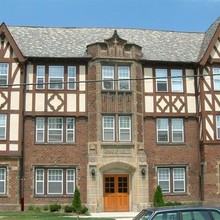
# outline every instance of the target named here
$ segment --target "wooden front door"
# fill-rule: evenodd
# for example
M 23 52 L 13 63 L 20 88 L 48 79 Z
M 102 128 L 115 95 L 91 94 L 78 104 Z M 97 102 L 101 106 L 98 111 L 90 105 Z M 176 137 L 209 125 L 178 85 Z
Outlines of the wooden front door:
M 129 175 L 123 174 L 116 174 L 112 175 L 104 175 L 104 211 L 129 211 Z

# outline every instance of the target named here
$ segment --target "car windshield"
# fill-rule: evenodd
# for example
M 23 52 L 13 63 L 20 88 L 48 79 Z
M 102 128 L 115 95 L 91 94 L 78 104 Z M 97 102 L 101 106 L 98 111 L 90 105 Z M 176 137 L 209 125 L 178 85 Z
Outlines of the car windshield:
M 153 213 L 152 211 L 148 210 L 143 210 L 132 220 L 148 220 L 149 218 Z

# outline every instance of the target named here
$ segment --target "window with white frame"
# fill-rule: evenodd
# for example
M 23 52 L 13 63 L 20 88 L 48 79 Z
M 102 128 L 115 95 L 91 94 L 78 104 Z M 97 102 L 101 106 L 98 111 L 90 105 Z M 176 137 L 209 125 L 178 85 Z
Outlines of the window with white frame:
M 37 117 L 36 120 L 36 142 L 39 143 L 47 142 L 54 143 L 74 143 L 75 141 L 75 118 L 73 117 Z
M 157 171 L 158 185 L 160 185 L 162 192 L 167 193 L 182 193 L 186 192 L 186 169 L 183 167 L 166 167 L 164 168 L 158 168 Z
M 63 89 L 64 87 L 64 67 L 62 66 L 49 66 L 49 89 Z
M 72 90 L 76 89 L 76 66 L 68 66 L 68 89 Z
M 45 87 L 45 66 L 39 65 L 38 67 L 37 65 L 36 80 L 36 88 L 39 89 L 44 89 Z
M 113 90 L 114 88 L 114 67 L 112 66 L 102 66 L 102 88 L 105 90 Z
M 6 121 L 7 117 L 6 114 L 0 114 L 0 140 L 6 140 L 6 123 L 7 125 Z
M 4 168 L 0 167 L 0 195 L 2 195 L 6 194 L 6 168 Z
M 167 78 L 168 74 L 167 73 L 167 69 L 156 69 L 156 91 L 161 92 L 167 92 L 168 90 L 168 83 Z
M 183 75 L 182 70 L 176 69 L 172 69 L 171 72 L 171 84 L 172 92 L 183 92 L 183 77 L 182 79 Z
M 157 118 L 156 122 L 157 132 L 157 142 L 160 143 L 183 143 L 184 141 L 184 123 L 182 118 Z
M 0 87 L 6 87 L 8 83 L 8 63 L 0 63 Z
M 125 141 L 130 142 L 131 140 L 131 116 L 121 116 L 115 115 L 117 116 L 104 116 L 102 117 L 103 135 L 103 141 L 118 141 L 122 142 Z
M 216 126 L 217 138 L 219 141 L 220 137 L 220 116 L 216 116 Z
M 213 68 L 213 76 L 214 86 L 214 90 L 220 90 L 220 68 Z
M 73 168 L 38 168 L 36 169 L 35 170 L 35 194 L 40 196 L 41 195 L 73 195 L 75 191 L 75 169 Z
M 119 66 L 118 69 L 118 89 L 121 90 L 130 90 L 130 68 L 127 66 Z

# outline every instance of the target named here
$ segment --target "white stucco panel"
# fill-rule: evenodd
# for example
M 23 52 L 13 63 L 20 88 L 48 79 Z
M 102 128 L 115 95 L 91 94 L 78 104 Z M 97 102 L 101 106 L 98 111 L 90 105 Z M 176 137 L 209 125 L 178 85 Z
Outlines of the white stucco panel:
M 205 107 L 205 111 L 211 111 L 212 109 L 213 104 L 212 101 L 212 95 L 210 94 L 206 94 Z M 209 103 L 208 104 L 206 100 L 208 100 Z
M 2 95 L 0 92 L 0 106 L 2 106 L 1 110 L 2 109 L 3 110 L 7 110 L 8 106 L 8 92 L 6 91 L 2 91 Z
M 18 144 L 10 144 L 9 146 L 9 150 L 12 151 L 18 151 Z
M 20 67 L 16 73 L 16 68 L 17 68 L 19 64 L 17 63 L 12 63 L 12 77 L 15 77 L 14 80 L 12 88 L 19 88 L 20 86 L 20 78 L 21 76 Z
M 20 106 L 19 92 L 17 91 L 15 92 L 11 92 L 11 110 L 19 110 Z
M 6 51 L 4 58 L 10 58 L 10 50 L 11 48 L 10 45 Z
M 79 97 L 79 111 L 81 112 L 85 112 L 86 110 L 86 101 L 85 94 L 80 94 Z
M 45 94 L 40 93 L 36 93 L 35 100 L 35 111 L 41 112 L 45 110 Z
M 186 69 L 186 74 L 185 72 L 186 76 L 186 92 L 189 93 L 195 93 L 195 87 L 194 76 L 193 78 L 194 74 L 194 70 L 192 69 Z
M 32 94 L 28 93 L 26 93 L 26 98 L 25 102 L 26 100 L 25 107 L 25 111 L 32 111 Z
M 6 151 L 6 144 L 0 144 L 0 151 Z
M 170 97 L 168 96 L 164 96 L 163 100 L 162 98 L 161 101 L 160 98 L 162 97 L 158 96 L 156 98 L 157 103 L 156 112 L 162 112 L 162 110 L 167 113 L 171 112 L 170 111 L 170 107 L 168 106 L 167 106 L 169 102 Z M 159 99 L 160 100 L 159 104 L 158 101 Z
M 85 91 L 86 89 L 85 83 L 86 77 L 86 69 L 84 65 L 80 65 L 79 70 L 79 83 L 80 81 L 79 86 L 79 90 L 81 91 Z
M 188 95 L 187 100 L 188 106 L 187 104 L 188 109 L 188 113 L 196 113 L 196 101 L 195 97 L 189 96 Z
M 49 104 L 47 104 L 47 110 L 50 112 L 55 110 L 53 109 L 60 111 L 58 112 L 63 112 L 64 110 L 64 103 L 63 105 L 64 99 L 64 94 L 58 94 L 56 95 L 52 94 L 48 94 L 48 98 Z
M 33 84 L 33 77 L 34 73 L 33 75 L 34 70 L 33 69 L 33 65 L 27 65 L 27 75 L 26 80 L 27 84 Z M 32 90 L 33 89 L 33 85 L 29 85 L 25 88 L 27 88 L 27 90 Z
M 152 76 L 153 78 L 153 72 L 152 68 L 144 68 L 144 79 L 145 77 L 144 84 L 144 91 L 147 92 L 153 92 L 153 81 Z
M 209 123 L 209 122 L 206 118 L 205 123 L 206 131 L 208 132 L 211 138 L 212 141 L 214 138 L 214 132 L 210 124 Z M 209 115 L 206 117 L 208 117 L 212 125 L 213 123 L 213 115 Z M 208 137 L 206 137 L 206 140 L 208 140 Z
M 67 111 L 70 112 L 76 112 L 76 105 L 77 107 L 76 100 L 76 94 L 67 94 Z
M 152 96 L 145 96 L 145 112 L 149 113 L 147 112 L 151 113 L 154 112 L 154 100 Z
M 10 136 L 9 134 L 10 138 L 10 141 L 18 141 L 19 131 L 19 114 L 11 114 L 10 117 Z

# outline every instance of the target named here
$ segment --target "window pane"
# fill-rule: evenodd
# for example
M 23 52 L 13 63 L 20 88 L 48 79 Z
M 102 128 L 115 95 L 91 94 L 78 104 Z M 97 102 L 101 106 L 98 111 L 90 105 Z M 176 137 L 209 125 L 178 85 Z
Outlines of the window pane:
M 72 169 L 68 169 L 66 175 L 67 180 L 66 178 L 67 185 L 67 194 L 73 194 L 75 190 L 75 170 Z
M 165 91 L 166 93 L 167 89 L 167 70 L 165 69 L 156 69 L 156 77 L 157 91 Z
M 163 192 L 170 192 L 170 172 L 169 168 L 159 168 L 158 171 L 158 183 L 160 186 Z
M 168 127 L 168 119 L 160 118 L 162 119 L 157 119 L 157 141 L 160 142 L 167 142 L 169 141 L 168 130 L 169 132 Z
M 119 140 L 122 141 L 131 141 L 131 117 L 129 116 L 120 116 L 119 119 Z
M 37 85 L 37 89 L 44 89 L 45 85 L 44 86 L 45 80 L 45 66 L 37 66 L 37 79 L 36 81 Z
M 7 86 L 8 82 L 8 64 L 6 63 L 0 63 L 0 87 L 4 87 Z
M 44 170 L 42 169 L 37 169 L 36 172 L 36 194 L 44 194 Z
M 214 86 L 214 90 L 220 90 L 220 68 L 213 68 L 213 72 Z
M 73 118 L 67 118 L 66 121 L 66 136 L 67 134 L 66 139 L 66 141 L 69 142 L 74 142 L 75 140 L 75 119 Z
M 76 89 L 76 83 L 75 85 L 76 79 L 76 67 L 74 66 L 68 66 L 68 89 Z
M 182 70 L 171 70 L 171 78 L 172 92 L 183 92 L 183 87 Z
M 36 120 L 36 142 L 44 142 L 44 122 L 45 124 L 44 118 L 40 117 L 37 117 Z
M 114 116 L 103 116 L 103 141 L 114 141 Z
M 174 192 L 185 192 L 185 169 L 183 168 L 174 168 L 173 170 L 173 174 L 174 188 Z
M 130 68 L 126 66 L 121 66 L 119 67 L 118 68 L 118 73 L 119 85 L 119 89 L 122 90 L 130 90 Z M 127 80 L 122 80 L 125 79 Z
M 63 119 L 61 118 L 48 118 L 48 141 L 51 142 L 62 142 L 63 140 Z
M 0 114 L 0 140 L 5 140 L 6 138 L 6 118 L 7 118 L 5 114 Z
M 102 78 L 103 82 L 102 84 L 102 88 L 108 90 L 113 90 L 114 88 L 114 81 L 111 80 L 114 80 L 114 67 L 112 66 L 103 66 L 102 69 Z
M 49 88 L 52 89 L 63 89 L 64 74 L 64 70 L 63 66 L 50 66 L 49 69 Z
M 220 116 L 216 116 L 216 123 L 217 135 L 217 139 L 220 139 Z
M 6 194 L 6 168 L 0 168 L 0 194 Z
M 171 120 L 172 124 L 172 141 L 175 142 L 183 142 L 184 140 L 183 123 L 183 119 L 173 119 Z
M 63 170 L 48 170 L 48 193 L 51 194 L 62 194 L 63 192 Z

